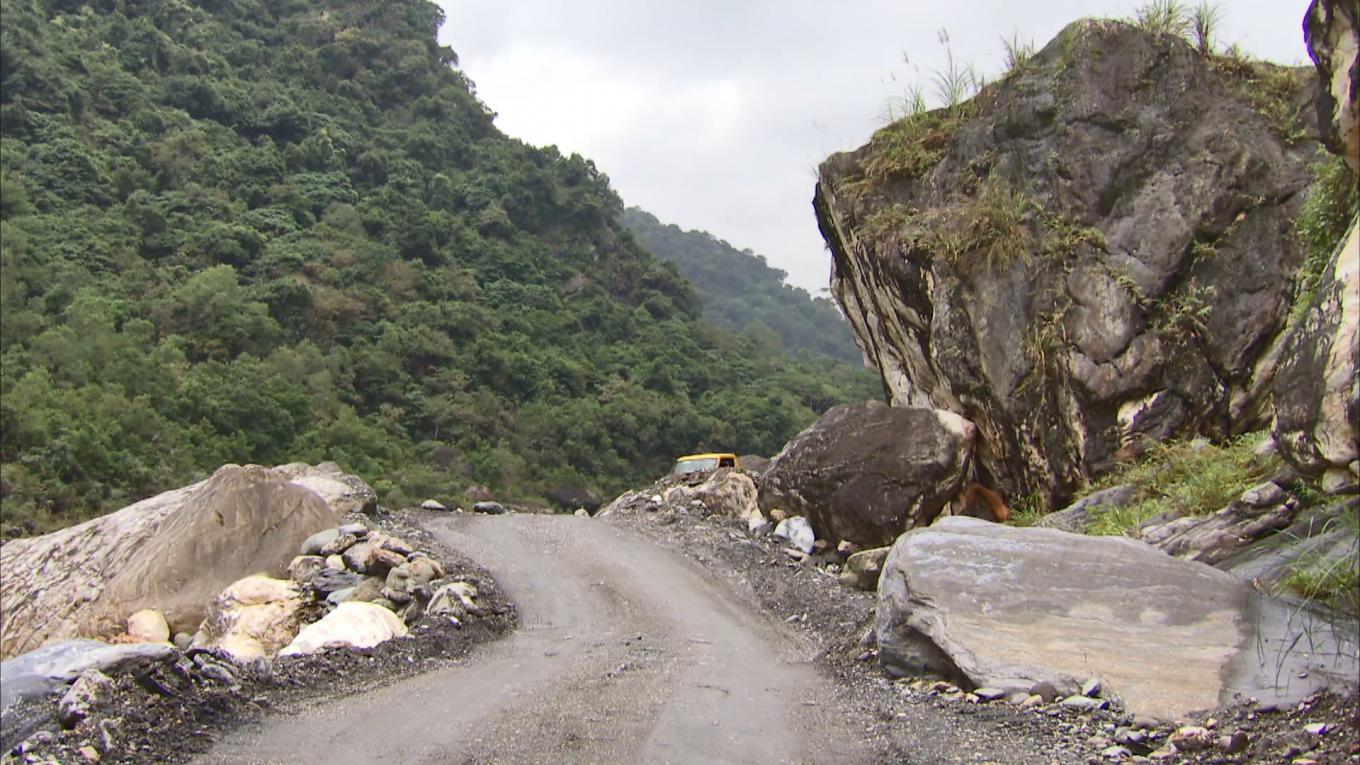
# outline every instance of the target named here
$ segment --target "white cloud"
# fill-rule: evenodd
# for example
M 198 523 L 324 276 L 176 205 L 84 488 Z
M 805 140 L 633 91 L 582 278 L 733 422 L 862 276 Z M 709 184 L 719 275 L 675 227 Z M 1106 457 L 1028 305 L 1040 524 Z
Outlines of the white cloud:
M 463 70 L 477 83 L 479 96 L 499 115 L 497 124 L 509 134 L 537 145 L 555 144 L 593 159 L 624 199 L 682 227 L 705 229 L 739 247 L 749 247 L 789 273 L 791 282 L 814 291 L 825 286 L 830 267 L 810 207 L 816 165 L 830 153 L 859 147 L 882 122 L 889 101 L 902 95 L 913 75 L 944 65 L 937 32 L 947 27 L 954 56 L 993 74 L 1001 69 L 1001 38 L 1017 31 L 1043 45 L 1067 23 L 1085 15 L 1130 16 L 1138 0 L 1050 0 L 1041 4 L 995 0 L 844 0 L 693 0 L 681 3 L 593 0 L 564 3 L 531 0 L 442 0 L 448 19 L 440 38 L 460 54 Z M 1223 38 L 1261 57 L 1284 62 L 1306 61 L 1300 26 L 1307 0 L 1235 0 L 1223 3 Z

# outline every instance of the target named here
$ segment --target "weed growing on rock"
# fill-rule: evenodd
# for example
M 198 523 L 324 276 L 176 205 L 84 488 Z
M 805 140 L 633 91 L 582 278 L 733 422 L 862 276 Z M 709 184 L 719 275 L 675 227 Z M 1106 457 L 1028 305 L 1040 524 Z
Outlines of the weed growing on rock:
M 1002 37 L 1001 41 L 1004 49 L 1005 75 L 1021 70 L 1026 65 L 1036 52 L 1036 47 L 1032 38 L 1028 39 L 1022 38 L 1016 29 L 1009 38 Z
M 1167 34 L 1183 38 L 1191 31 L 1192 21 L 1185 7 L 1177 0 L 1150 0 L 1136 10 L 1133 23 L 1141 29 L 1153 34 Z
M 1200 55 L 1206 57 L 1212 54 L 1214 46 L 1214 36 L 1220 24 L 1222 18 L 1221 9 L 1218 4 L 1200 3 L 1190 14 L 1189 25 L 1192 36 L 1192 41 Z
M 1307 193 L 1307 197 L 1294 226 L 1295 233 L 1305 248 L 1305 258 L 1299 272 L 1297 292 L 1291 311 L 1291 323 L 1299 319 L 1311 304 L 1317 282 L 1360 211 L 1360 192 L 1345 160 L 1340 157 L 1329 157 L 1313 165 L 1314 180 Z
M 1029 222 L 1037 206 L 1029 195 L 993 175 L 963 204 L 945 208 L 931 231 L 933 249 L 947 260 L 955 270 L 968 274 L 1018 261 L 1032 260 L 1034 249 L 1034 238 Z
M 1159 444 L 1151 448 L 1142 460 L 1105 478 L 1098 486 L 1104 488 L 1122 484 L 1132 484 L 1138 491 L 1128 505 L 1102 507 L 1094 516 L 1090 534 L 1117 535 L 1131 533 L 1144 521 L 1162 514 L 1187 515 L 1204 515 L 1221 509 L 1280 468 L 1280 459 L 1274 455 L 1262 459 L 1254 454 L 1255 447 L 1265 436 L 1264 431 L 1241 435 L 1220 445 L 1184 441 Z

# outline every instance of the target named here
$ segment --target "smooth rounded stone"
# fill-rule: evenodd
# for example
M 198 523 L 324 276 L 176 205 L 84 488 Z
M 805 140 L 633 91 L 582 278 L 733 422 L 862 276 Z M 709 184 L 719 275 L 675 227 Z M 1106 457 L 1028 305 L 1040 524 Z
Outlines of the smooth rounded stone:
M 1080 695 L 1074 695 L 1063 699 L 1060 703 L 1061 706 L 1075 708 L 1084 711 L 1091 711 L 1107 709 L 1109 705 L 1109 701 L 1102 699 L 1097 699 Z
M 580 518 L 591 518 L 590 513 L 584 508 L 579 508 L 574 511 L 573 516 Z
M 436 579 L 442 578 L 445 574 L 443 567 L 435 560 L 425 557 L 410 557 L 405 565 L 410 574 L 413 586 L 427 584 Z
M 168 642 L 170 638 L 170 629 L 164 617 L 159 611 L 152 609 L 143 609 L 132 614 L 127 620 L 127 633 L 129 637 L 142 642 L 156 642 L 161 643 Z
M 338 605 L 335 610 L 316 622 L 303 627 L 293 641 L 280 652 L 280 657 L 313 653 L 325 647 L 334 645 L 355 648 L 368 648 L 395 637 L 402 637 L 408 634 L 405 624 L 390 610 L 371 603 L 348 601 Z
M 1099 697 L 1102 692 L 1102 684 L 1100 680 L 1096 678 L 1090 678 L 1083 683 L 1080 689 L 1080 695 L 1093 698 Z
M 986 702 L 996 701 L 1006 698 L 1009 693 L 1005 690 L 1000 688 L 990 687 L 980 687 L 971 692 L 980 700 Z
M 363 580 L 363 576 L 352 572 L 327 568 L 323 571 L 318 573 L 311 581 L 312 588 L 324 597 L 338 590 L 352 588 L 360 584 Z
M 1245 732 L 1241 731 L 1234 731 L 1233 733 L 1220 736 L 1217 742 L 1218 748 L 1229 754 L 1237 754 L 1245 751 L 1250 743 L 1249 738 Z
M 1327 723 L 1321 722 L 1304 725 L 1304 731 L 1308 734 L 1321 736 L 1326 734 L 1332 730 L 1331 726 Z
M 1240 501 L 1254 507 L 1264 507 L 1276 505 L 1282 503 L 1288 496 L 1284 489 L 1272 481 L 1265 481 L 1243 492 L 1240 496 Z
M 1117 760 L 1126 759 L 1132 757 L 1132 751 L 1123 746 L 1118 745 L 1114 745 L 1106 748 L 1101 751 L 1101 756 L 1106 759 Z
M 299 553 L 303 555 L 317 555 L 321 554 L 322 549 L 339 537 L 342 534 L 338 528 L 330 528 L 315 533 L 310 536 L 300 545 Z
M 476 502 L 473 506 L 473 511 L 478 513 L 491 514 L 504 514 L 505 510 L 504 506 L 498 502 L 490 501 Z M 659 496 L 654 503 L 660 505 Z
M 87 717 L 90 711 L 106 694 L 110 687 L 111 679 L 97 669 L 91 668 L 83 671 L 63 696 L 58 704 L 58 721 L 66 728 L 71 728 Z
M 1047 703 L 1042 696 L 1035 694 L 1030 694 L 1018 705 L 1027 708 L 1032 707 L 1041 706 Z
M 346 571 L 346 566 L 343 557 L 339 555 L 330 555 L 325 558 L 325 569 L 332 571 Z
M 301 611 L 304 601 L 301 588 L 296 582 L 259 575 L 252 575 L 234 582 L 214 598 L 193 642 L 193 648 L 221 648 L 239 662 L 272 655 L 292 640 L 301 625 Z
M 362 523 L 352 523 L 341 525 L 338 529 L 339 533 L 343 535 L 347 534 L 353 536 L 357 539 L 364 539 L 369 535 L 370 531 L 368 527 Z
M 397 604 L 388 598 L 384 597 L 380 597 L 370 602 L 372 604 L 378 606 L 395 613 L 398 607 Z
M 775 508 L 768 511 L 768 516 L 772 522 L 777 524 L 789 518 L 790 514 L 784 510 L 779 508 Z
M 1006 697 L 1006 703 L 1016 706 L 1022 706 L 1030 697 L 1029 693 L 1022 691 L 1018 691 L 1010 694 Z M 1041 698 L 1039 702 L 1043 702 Z
M 289 579 L 301 583 L 308 583 L 326 568 L 326 559 L 317 555 L 302 555 L 296 557 L 289 563 L 288 570 Z
M 446 615 L 461 619 L 468 612 L 477 613 L 481 610 L 476 601 L 478 592 L 476 587 L 470 583 L 458 581 L 444 584 L 435 590 L 426 611 L 432 615 Z
M 1041 681 L 1032 685 L 1029 690 L 1030 695 L 1036 695 L 1042 698 L 1044 704 L 1051 703 L 1057 699 L 1059 695 L 1059 691 L 1052 682 L 1046 681 Z
M 364 578 L 357 586 L 350 599 L 361 602 L 371 602 L 379 599 L 382 595 L 382 590 L 385 585 L 385 579 L 381 577 L 371 576 Z
M 175 634 L 173 638 L 173 644 L 179 651 L 187 651 L 192 645 L 193 635 L 187 632 L 182 631 Z
M 396 612 L 399 618 L 406 624 L 412 624 L 424 615 L 425 611 L 425 604 L 420 599 L 416 598 L 400 606 Z
M 358 538 L 352 534 L 339 534 L 320 548 L 318 554 L 322 556 L 327 556 L 346 553 L 358 542 Z
M 358 587 L 347 587 L 330 593 L 324 601 L 328 604 L 334 606 L 352 599 Z
M 848 587 L 871 591 L 877 588 L 883 565 L 891 548 L 885 547 L 856 551 L 847 558 L 845 568 L 839 576 L 840 582 Z
M 374 560 L 373 552 L 374 548 L 370 542 L 356 543 L 344 551 L 342 557 L 346 565 L 351 570 L 363 574 L 370 573 Z
M 443 504 L 433 499 L 425 499 L 420 505 L 421 509 L 432 511 L 447 511 L 448 508 Z

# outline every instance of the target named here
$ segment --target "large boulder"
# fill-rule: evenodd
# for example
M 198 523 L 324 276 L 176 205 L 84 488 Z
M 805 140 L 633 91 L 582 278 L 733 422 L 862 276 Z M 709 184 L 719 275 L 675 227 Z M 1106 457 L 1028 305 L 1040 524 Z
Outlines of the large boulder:
M 758 505 L 767 513 L 775 508 L 807 517 L 818 536 L 834 543 L 845 539 L 865 547 L 886 546 L 907 529 L 931 523 L 960 489 L 969 466 L 975 434 L 973 424 L 950 412 L 914 407 L 889 407 L 876 402 L 836 406 L 788 443 L 771 462 L 762 478 Z
M 122 634 L 128 615 L 147 607 L 163 613 L 172 633 L 194 631 L 205 616 L 209 602 L 227 585 L 257 571 L 283 575 L 301 543 L 316 531 L 337 525 L 339 517 L 316 494 L 263 467 L 229 465 L 218 469 L 209 480 L 151 498 L 89 522 L 38 537 L 10 541 L 0 548 L 0 657 L 9 657 L 53 641 L 77 636 L 106 637 Z
M 1069 26 L 1042 50 L 963 105 L 905 118 L 878 131 L 868 145 L 822 163 L 813 206 L 833 257 L 832 290 L 895 406 L 925 406 L 953 411 L 978 425 L 977 480 L 1009 497 L 1033 494 L 1059 508 L 1095 475 L 1165 439 L 1192 434 L 1225 435 L 1263 427 L 1270 421 L 1271 348 L 1286 323 L 1304 250 L 1292 233 L 1315 148 L 1297 135 L 1315 126 L 1279 118 L 1305 109 L 1311 72 L 1203 56 L 1174 35 L 1153 35 L 1116 20 L 1085 20 Z M 1275 100 L 1288 106 L 1275 115 L 1254 105 L 1268 80 Z
M 360 477 L 346 473 L 334 462 L 323 462 L 315 466 L 304 463 L 291 463 L 273 468 L 275 472 L 296 484 L 308 488 L 322 498 L 331 509 L 340 515 L 352 513 L 374 513 L 378 507 L 376 492 Z
M 367 602 L 345 601 L 320 620 L 304 627 L 292 641 L 278 655 L 285 656 L 310 654 L 329 646 L 356 648 L 368 648 L 395 637 L 403 637 L 408 634 L 406 626 L 400 618 L 389 609 Z
M 301 588 L 296 582 L 259 575 L 253 575 L 234 582 L 213 599 L 209 612 L 193 641 L 193 646 L 199 648 L 220 648 L 239 662 L 273 656 L 294 639 L 301 626 L 300 610 L 303 604 Z
M 1281 358 L 1275 389 L 1274 435 L 1282 456 L 1307 476 L 1321 477 L 1325 490 L 1350 493 L 1360 491 L 1360 367 L 1360 221 L 1353 221 L 1318 280 L 1305 314 L 1289 332 Z M 1357 56 L 1360 25 L 1354 0 L 1313 0 L 1304 21 L 1306 41 L 1320 81 L 1317 102 L 1320 131 L 1327 148 L 1344 157 L 1353 173 L 1360 173 L 1360 60 Z
M 1211 567 L 1172 558 L 1141 542 L 1119 537 L 1089 537 L 1050 529 L 1018 528 L 952 516 L 903 535 L 889 552 L 879 584 L 876 623 L 880 661 L 892 675 L 940 674 L 967 686 L 1024 691 L 1043 681 L 1072 693 L 1086 680 L 1095 676 L 1134 713 L 1172 719 L 1229 702 L 1235 692 L 1268 700 L 1292 700 L 1320 687 L 1352 684 L 1358 670 L 1355 632 L 1315 621 L 1307 610 L 1259 596 L 1248 584 Z

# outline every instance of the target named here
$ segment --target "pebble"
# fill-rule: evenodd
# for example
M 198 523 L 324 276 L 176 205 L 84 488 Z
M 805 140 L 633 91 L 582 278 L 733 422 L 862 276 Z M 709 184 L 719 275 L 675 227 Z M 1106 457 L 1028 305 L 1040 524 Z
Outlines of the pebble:
M 1092 698 L 1099 697 L 1102 691 L 1102 684 L 1100 680 L 1092 677 L 1082 684 L 1080 691 L 1080 695 Z
M 1331 727 L 1325 722 L 1307 724 L 1303 729 L 1308 733 L 1314 735 L 1324 735 L 1330 731 Z
M 1218 744 L 1219 748 L 1230 754 L 1234 754 L 1242 752 L 1246 750 L 1249 743 L 1248 735 L 1241 731 L 1236 731 L 1231 734 L 1223 736 L 1218 739 Z
M 982 701 L 989 702 L 1000 700 L 1006 698 L 1008 692 L 1003 689 L 992 687 L 982 687 L 974 690 L 972 694 Z
M 1175 748 L 1184 751 L 1196 751 L 1209 748 L 1215 743 L 1210 730 L 1200 726 L 1182 726 L 1171 735 L 1170 742 Z
M 1044 703 L 1051 703 L 1059 696 L 1055 686 L 1050 682 L 1044 680 L 1033 685 L 1029 690 L 1030 695 L 1037 695 L 1042 698 Z
M 1101 756 L 1107 759 L 1119 760 L 1128 758 L 1132 756 L 1131 750 L 1122 746 L 1116 745 L 1107 747 L 1101 751 Z
M 1091 711 L 1107 709 L 1110 703 L 1106 700 L 1077 695 L 1073 695 L 1061 700 L 1060 705 L 1085 711 Z
M 90 762 L 99 762 L 101 757 L 98 751 L 92 746 L 86 745 L 79 748 L 78 751 L 84 759 Z

